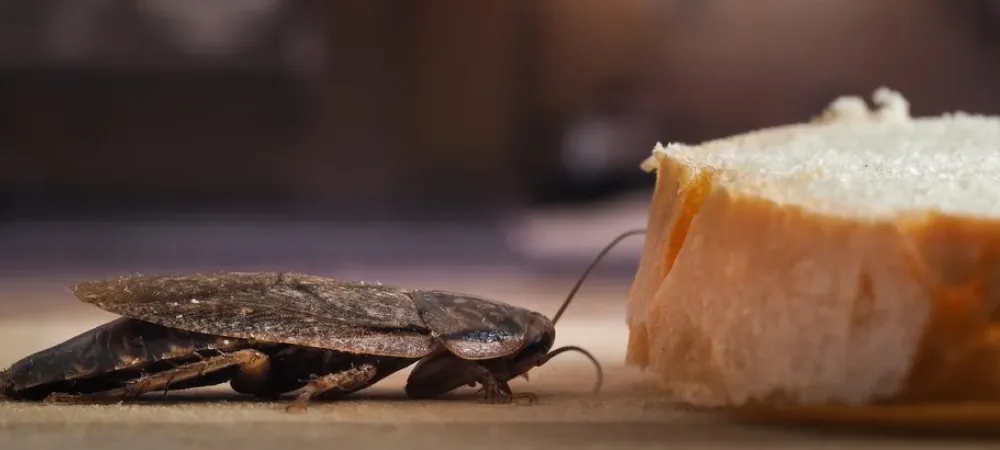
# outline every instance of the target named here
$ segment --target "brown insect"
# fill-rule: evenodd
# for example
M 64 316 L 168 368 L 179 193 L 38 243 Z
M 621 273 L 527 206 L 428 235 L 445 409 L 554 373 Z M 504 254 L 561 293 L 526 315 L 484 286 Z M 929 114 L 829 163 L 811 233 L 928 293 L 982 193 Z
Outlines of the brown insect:
M 598 369 L 597 391 L 603 380 L 600 364 L 588 351 L 571 345 L 553 350 L 555 325 L 591 270 L 622 239 L 645 231 L 631 230 L 618 236 L 600 252 L 577 282 L 552 320 L 539 313 L 490 299 L 452 292 L 414 290 L 293 273 L 221 273 L 212 275 L 136 276 L 75 284 L 71 290 L 82 301 L 122 317 L 26 357 L 0 373 L 0 395 L 13 399 L 58 402 L 119 402 L 147 393 L 229 383 L 236 392 L 265 398 L 295 392 L 299 394 L 288 410 L 304 410 L 312 397 L 330 398 L 361 390 L 415 363 L 404 391 L 412 398 L 432 398 L 463 386 L 480 384 L 487 403 L 510 403 L 519 398 L 535 399 L 534 393 L 513 394 L 507 382 L 569 350 L 584 354 Z

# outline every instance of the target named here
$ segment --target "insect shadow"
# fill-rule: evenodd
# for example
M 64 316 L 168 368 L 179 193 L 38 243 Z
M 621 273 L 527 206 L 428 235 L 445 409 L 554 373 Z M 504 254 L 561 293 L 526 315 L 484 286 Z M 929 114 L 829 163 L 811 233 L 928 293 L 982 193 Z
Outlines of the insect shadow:
M 403 390 L 409 399 L 439 398 L 461 387 L 479 385 L 485 403 L 506 404 L 521 400 L 536 401 L 535 393 L 513 393 L 508 382 L 566 352 L 579 352 L 591 360 L 597 369 L 596 393 L 604 382 L 600 363 L 585 349 L 571 345 L 553 349 L 556 324 L 591 271 L 614 246 L 626 237 L 645 233 L 642 228 L 622 233 L 604 248 L 582 274 L 552 319 L 530 310 L 486 298 L 446 291 L 409 289 L 295 273 L 260 272 L 256 273 L 227 272 L 204 275 L 134 276 L 75 284 L 71 289 L 79 300 L 121 317 L 21 359 L 0 374 L 0 396 L 15 400 L 57 403 L 117 403 L 150 393 L 182 390 L 228 383 L 235 392 L 269 400 L 291 393 L 297 397 L 286 408 L 290 411 L 304 411 L 311 399 L 335 399 L 369 387 L 414 363 Z

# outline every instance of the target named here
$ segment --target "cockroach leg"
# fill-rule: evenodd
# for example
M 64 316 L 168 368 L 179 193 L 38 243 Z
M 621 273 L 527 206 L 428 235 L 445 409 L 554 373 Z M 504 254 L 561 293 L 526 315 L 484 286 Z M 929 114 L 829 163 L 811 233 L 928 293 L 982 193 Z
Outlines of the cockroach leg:
M 303 391 L 291 404 L 286 407 L 286 412 L 305 412 L 308 408 L 308 404 L 311 398 L 322 395 L 323 393 L 339 387 L 349 388 L 354 385 L 366 383 L 375 377 L 377 372 L 375 366 L 370 364 L 363 364 L 357 367 L 315 378 L 308 383 L 303 389 Z
M 235 366 L 258 366 L 262 359 L 266 360 L 267 356 L 255 350 L 240 350 L 235 352 L 207 358 L 203 360 L 183 365 L 166 371 L 144 376 L 125 386 L 100 392 L 79 395 L 56 393 L 51 394 L 44 400 L 49 403 L 73 403 L 77 404 L 96 403 L 113 403 L 133 399 L 145 393 L 168 390 L 170 384 L 198 378 L 212 372 Z
M 508 383 L 502 383 L 500 386 L 507 399 L 506 403 L 523 403 L 529 405 L 534 404 L 538 400 L 538 396 L 536 394 L 529 392 L 513 393 Z
M 271 367 L 270 358 L 264 357 L 240 364 L 237 373 L 230 382 L 230 387 L 235 391 L 242 394 L 258 394 L 264 391 L 268 386 L 269 378 L 271 371 Z
M 483 392 L 485 403 L 492 404 L 509 404 L 517 402 L 519 400 L 523 400 L 532 405 L 537 399 L 537 395 L 533 393 L 522 393 L 514 394 L 507 382 L 498 378 L 486 368 L 478 365 L 480 373 L 480 377 L 479 384 L 483 387 L 476 393 Z

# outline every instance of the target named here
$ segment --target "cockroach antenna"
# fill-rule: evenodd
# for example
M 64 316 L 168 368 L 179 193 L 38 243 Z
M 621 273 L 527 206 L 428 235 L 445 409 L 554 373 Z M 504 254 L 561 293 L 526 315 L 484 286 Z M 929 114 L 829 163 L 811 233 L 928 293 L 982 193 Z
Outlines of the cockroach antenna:
M 646 229 L 633 229 L 620 234 L 607 245 L 604 248 L 590 264 L 577 281 L 573 287 L 557 312 L 552 318 L 553 325 L 557 322 L 573 299 L 579 289 L 590 273 L 605 256 L 621 241 L 630 236 L 644 234 Z
M 575 296 L 577 292 L 590 273 L 601 260 L 620 242 L 628 237 L 645 233 L 646 229 L 633 229 L 620 234 L 607 245 L 602 250 L 587 268 L 575 284 L 557 312 L 552 319 L 553 326 L 557 322 Z M 588 358 L 595 366 L 597 373 L 597 381 L 594 389 L 594 393 L 599 392 L 603 384 L 603 371 L 601 365 L 593 355 L 585 349 L 575 346 L 565 346 L 551 351 L 539 360 L 538 365 L 541 366 L 559 354 L 569 351 L 573 351 L 581 354 Z M 522 374 L 527 378 L 526 373 Z

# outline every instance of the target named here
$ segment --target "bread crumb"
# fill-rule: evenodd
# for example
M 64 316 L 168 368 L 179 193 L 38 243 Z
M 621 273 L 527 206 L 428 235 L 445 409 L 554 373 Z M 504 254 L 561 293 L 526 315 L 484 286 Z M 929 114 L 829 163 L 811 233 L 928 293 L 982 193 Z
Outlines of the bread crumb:
M 843 96 L 836 99 L 818 116 L 810 122 L 816 124 L 825 124 L 872 121 L 904 123 L 911 119 L 909 103 L 901 93 L 884 86 L 876 89 L 872 96 L 872 101 L 878 108 L 870 110 L 862 97 L 852 96 Z
M 812 122 L 818 124 L 825 124 L 843 122 L 870 120 L 870 111 L 865 102 L 862 98 L 854 96 L 844 96 L 836 99 L 816 118 Z
M 909 103 L 902 94 L 886 87 L 880 87 L 873 93 L 873 101 L 880 107 L 874 114 L 879 120 L 905 123 L 911 119 Z

